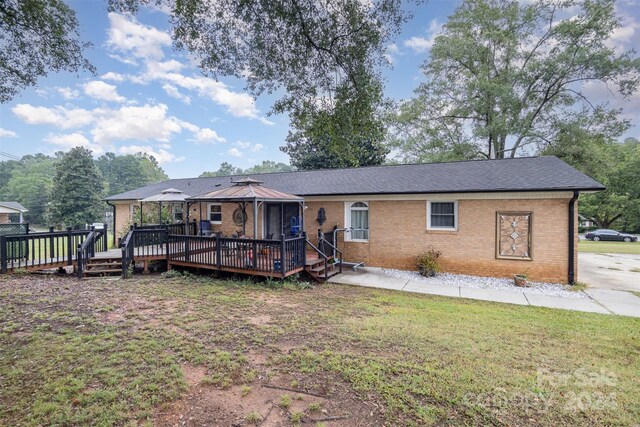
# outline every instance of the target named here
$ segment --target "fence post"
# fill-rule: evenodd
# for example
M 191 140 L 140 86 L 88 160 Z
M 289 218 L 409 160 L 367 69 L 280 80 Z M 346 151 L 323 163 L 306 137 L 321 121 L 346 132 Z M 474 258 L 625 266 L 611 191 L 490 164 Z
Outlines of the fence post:
M 166 240 L 165 251 L 166 253 L 167 267 L 169 270 L 170 251 L 170 237 L 169 233 L 167 233 Z
M 54 245 L 54 238 L 52 234 L 54 233 L 54 227 L 50 225 L 49 229 L 49 233 L 52 235 L 49 238 L 49 252 L 50 258 L 57 258 L 58 254 L 57 254 Z
M 6 240 L 5 236 L 0 236 L 0 273 L 5 274 L 7 271 L 7 255 Z
M 96 227 L 92 226 L 90 228 L 90 235 L 92 235 L 93 242 L 90 242 L 90 255 L 91 257 L 95 257 L 95 245 L 96 241 L 95 228 Z M 89 236 L 88 234 L 87 238 Z
M 220 237 L 218 233 L 215 234 L 216 254 L 216 263 L 218 270 L 221 268 L 221 246 Z
M 68 264 L 66 265 L 72 265 L 73 263 L 73 250 L 72 227 L 67 227 L 67 258 Z
M 302 244 L 302 267 L 304 268 L 306 265 L 306 243 L 307 239 L 306 236 L 306 232 L 303 231 L 302 236 L 303 237 Z
M 105 252 L 108 251 L 108 226 L 105 222 L 103 232 L 103 249 Z
M 185 262 L 189 262 L 190 258 L 189 251 L 189 236 L 185 237 Z
M 78 278 L 82 278 L 83 274 L 83 258 L 82 249 L 81 251 L 82 244 L 78 244 L 77 251 L 76 259 L 77 263 L 76 264 L 76 273 Z
M 281 233 L 280 246 L 280 250 L 281 270 L 282 278 L 284 278 L 287 269 L 286 266 L 287 263 L 285 257 L 285 235 Z

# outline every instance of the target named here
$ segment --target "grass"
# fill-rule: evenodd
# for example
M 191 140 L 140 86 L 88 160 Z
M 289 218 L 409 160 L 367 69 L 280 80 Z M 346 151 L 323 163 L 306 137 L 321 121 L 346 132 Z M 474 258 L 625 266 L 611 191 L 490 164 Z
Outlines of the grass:
M 202 399 L 186 382 L 184 365 L 207 368 L 198 393 L 213 389 L 244 396 L 246 423 L 260 423 L 267 412 L 249 406 L 252 399 L 259 400 L 261 385 L 270 382 L 331 395 L 328 400 L 299 400 L 303 395 L 274 390 L 273 404 L 288 413 L 290 425 L 301 421 L 306 407 L 309 414 L 327 410 L 329 415 L 374 413 L 377 419 L 360 425 L 623 425 L 633 426 L 640 417 L 640 319 L 438 297 L 325 284 L 311 289 L 269 289 L 243 281 L 226 281 L 188 276 L 165 278 L 154 276 L 121 281 L 4 276 L 0 280 L 0 425 L 108 425 L 151 424 L 171 404 L 182 399 Z M 266 360 L 259 366 L 250 355 L 263 354 Z M 250 320 L 257 315 L 269 317 L 258 324 Z M 212 424 L 206 420 L 194 419 L 196 424 Z M 352 406 L 361 401 L 369 402 L 361 408 Z
M 578 252 L 601 253 L 631 254 L 640 255 L 640 242 L 632 242 L 628 243 L 622 242 L 608 242 L 600 241 L 596 242 L 588 240 L 580 240 L 578 246 Z

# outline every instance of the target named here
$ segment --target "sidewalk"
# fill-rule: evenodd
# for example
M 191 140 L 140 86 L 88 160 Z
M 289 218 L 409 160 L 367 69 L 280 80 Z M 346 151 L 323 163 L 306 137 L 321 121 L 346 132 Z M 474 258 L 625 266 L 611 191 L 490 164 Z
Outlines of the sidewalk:
M 446 285 L 446 283 L 434 284 L 398 278 L 385 275 L 379 268 L 365 267 L 355 272 L 350 269 L 345 269 L 342 274 L 334 276 L 328 280 L 332 283 L 343 284 L 436 295 L 524 305 L 606 314 L 613 314 L 636 317 L 640 317 L 640 297 L 625 291 L 598 289 L 588 289 L 584 291 L 590 298 L 577 299 L 537 294 L 527 292 L 525 287 L 522 292 L 503 291 L 491 289 L 481 289 L 459 286 Z

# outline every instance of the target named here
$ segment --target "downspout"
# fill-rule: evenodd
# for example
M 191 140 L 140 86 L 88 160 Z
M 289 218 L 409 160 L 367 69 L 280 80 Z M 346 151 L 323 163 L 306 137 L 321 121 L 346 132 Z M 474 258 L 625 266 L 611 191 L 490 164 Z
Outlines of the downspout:
M 575 261 L 574 257 L 575 253 L 575 228 L 574 230 L 575 222 L 575 203 L 579 196 L 579 191 L 574 190 L 573 195 L 569 202 L 569 215 L 568 219 L 569 233 L 569 239 L 568 254 L 569 258 L 568 279 L 569 284 L 575 284 Z
M 116 242 L 117 237 L 116 222 L 116 206 L 112 204 L 108 201 L 106 201 L 107 204 L 113 208 L 113 243 L 115 247 L 117 244 L 117 240 Z

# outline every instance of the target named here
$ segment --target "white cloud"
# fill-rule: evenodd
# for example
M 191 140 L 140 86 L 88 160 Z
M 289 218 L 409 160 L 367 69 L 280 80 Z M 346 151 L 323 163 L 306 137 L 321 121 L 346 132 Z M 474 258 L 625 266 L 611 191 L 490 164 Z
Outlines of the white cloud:
M 197 142 L 207 144 L 222 143 L 227 142 L 225 138 L 218 135 L 214 130 L 207 128 L 201 128 L 195 135 Z
M 108 31 L 108 45 L 117 49 L 134 55 L 139 57 L 158 60 L 164 57 L 163 46 L 171 46 L 171 39 L 170 35 L 151 26 L 146 26 L 137 22 L 134 18 L 112 12 L 108 14 L 110 22 L 110 28 Z
M 171 116 L 167 116 L 167 106 L 163 104 L 151 105 L 147 104 L 143 106 L 128 106 L 115 110 L 95 110 L 96 114 L 100 116 L 91 132 L 95 141 L 101 143 L 116 140 L 139 140 L 146 141 L 150 140 L 163 141 L 169 141 L 173 133 L 179 133 L 182 128 L 179 120 Z
M 241 151 L 236 148 L 230 148 L 227 152 L 230 156 L 237 157 L 243 157 L 243 155 Z
M 436 38 L 441 30 L 443 24 L 435 19 L 431 21 L 427 30 L 427 37 L 415 36 L 408 39 L 403 42 L 404 46 L 405 46 L 411 49 L 416 53 L 424 53 L 431 49 L 434 43 Z
M 249 148 L 252 144 L 249 142 L 242 141 L 238 140 L 239 141 L 236 141 L 235 145 L 243 149 L 245 149 Z
M 384 55 L 387 60 L 390 64 L 394 64 L 396 60 L 396 56 L 402 55 L 399 48 L 396 43 L 392 43 L 387 46 L 386 51 Z
M 179 92 L 177 88 L 176 87 L 169 84 L 164 84 L 162 87 L 169 96 L 173 98 L 178 99 L 186 103 L 186 104 L 190 104 L 191 103 L 191 99 L 190 97 Z
M 83 135 L 80 133 L 74 133 L 70 134 L 49 134 L 45 139 L 46 142 L 60 147 L 65 150 L 80 146 L 92 150 L 94 155 L 99 155 L 105 152 L 104 148 L 99 145 L 93 144 Z
M 140 152 L 145 153 L 154 157 L 158 162 L 160 164 L 183 161 L 186 157 L 178 157 L 163 148 L 156 150 L 150 146 L 128 145 L 130 146 L 126 146 L 120 147 L 119 152 L 122 154 L 135 154 Z
M 264 146 L 262 144 L 258 143 L 251 148 L 251 151 L 255 152 L 259 152 L 263 150 L 264 148 Z
M 84 90 L 85 94 L 95 99 L 114 102 L 124 102 L 126 98 L 118 94 L 116 86 L 97 80 L 96 81 L 92 81 L 84 85 Z
M 94 119 L 92 112 L 82 109 L 68 109 L 59 106 L 54 108 L 42 107 L 36 107 L 29 104 L 19 104 L 12 108 L 12 112 L 19 118 L 28 124 L 46 124 L 65 129 L 84 126 L 92 122 Z
M 68 100 L 77 98 L 79 95 L 79 91 L 68 87 L 57 87 L 56 89 L 59 94 L 64 98 Z
M 1 128 L 0 129 L 0 137 L 17 137 L 17 135 L 15 132 Z
M 113 72 L 108 72 L 105 74 L 103 74 L 100 78 L 104 80 L 109 80 L 114 81 L 121 82 L 125 80 L 125 77 L 121 74 Z

